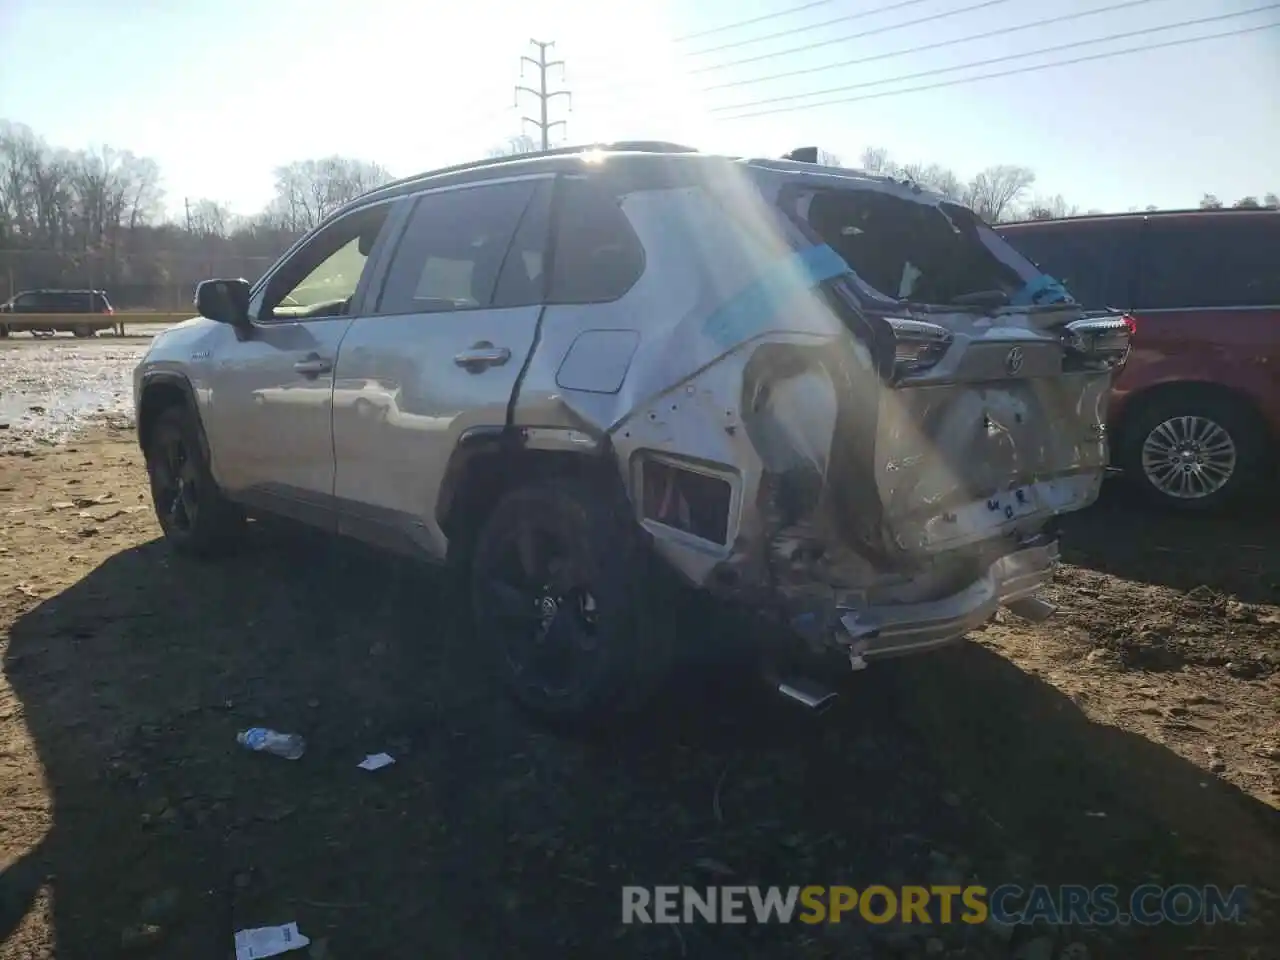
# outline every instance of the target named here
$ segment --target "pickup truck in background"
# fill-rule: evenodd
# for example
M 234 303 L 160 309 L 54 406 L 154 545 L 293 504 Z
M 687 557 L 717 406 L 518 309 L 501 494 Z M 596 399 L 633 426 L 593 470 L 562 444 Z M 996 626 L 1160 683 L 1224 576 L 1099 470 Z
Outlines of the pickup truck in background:
M 1109 418 L 1113 462 L 1157 503 L 1183 509 L 1212 510 L 1226 505 L 1273 474 L 1280 431 L 1280 211 L 1269 209 L 1222 209 L 1091 216 L 1002 224 L 997 229 L 1008 242 L 1058 280 L 1086 307 L 1125 310 L 1137 322 L 1128 363 L 1115 383 Z

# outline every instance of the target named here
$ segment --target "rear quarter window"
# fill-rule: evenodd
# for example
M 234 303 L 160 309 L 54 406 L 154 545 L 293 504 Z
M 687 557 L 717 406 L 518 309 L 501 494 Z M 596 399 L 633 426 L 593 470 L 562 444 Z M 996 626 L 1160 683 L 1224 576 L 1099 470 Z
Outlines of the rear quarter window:
M 1153 217 L 1148 220 L 1143 240 L 1137 294 L 1137 306 L 1146 309 L 1208 308 L 1280 306 L 1280 211 L 1169 218 Z
M 607 302 L 619 299 L 636 283 L 644 271 L 645 259 L 643 246 L 620 207 L 618 198 L 591 179 L 566 179 L 559 186 L 560 191 L 555 250 L 551 274 L 549 302 L 561 304 L 578 304 Z

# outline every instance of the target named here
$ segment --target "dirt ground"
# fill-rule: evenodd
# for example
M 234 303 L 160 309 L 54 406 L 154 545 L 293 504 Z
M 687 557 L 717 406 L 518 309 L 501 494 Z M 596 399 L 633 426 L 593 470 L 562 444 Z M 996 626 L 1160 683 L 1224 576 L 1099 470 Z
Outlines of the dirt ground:
M 577 739 L 546 733 L 494 693 L 441 577 L 346 545 L 257 526 L 247 551 L 213 566 L 174 559 L 159 541 L 131 428 L 100 426 L 80 440 L 0 456 L 0 958 L 228 957 L 234 929 L 296 920 L 314 944 L 296 956 L 339 958 L 690 957 L 694 958 L 911 957 L 1137 958 L 1280 957 L 1280 522 L 1266 515 L 1224 520 L 1173 518 L 1136 510 L 1117 493 L 1067 527 L 1056 619 L 1035 627 L 1003 617 L 959 647 L 851 676 L 836 709 L 816 718 L 759 693 L 741 678 L 709 673 L 686 678 L 631 729 Z M 716 882 L 776 884 L 1010 882 L 1247 884 L 1254 890 L 1244 925 L 1047 930 L 988 927 L 625 927 L 620 924 L 620 886 Z M 238 749 L 235 731 L 260 723 L 305 734 L 309 752 L 295 763 Z M 388 750 L 398 763 L 373 774 L 355 768 L 365 754 Z M 689 635 L 731 627 L 710 621 L 689 625 Z

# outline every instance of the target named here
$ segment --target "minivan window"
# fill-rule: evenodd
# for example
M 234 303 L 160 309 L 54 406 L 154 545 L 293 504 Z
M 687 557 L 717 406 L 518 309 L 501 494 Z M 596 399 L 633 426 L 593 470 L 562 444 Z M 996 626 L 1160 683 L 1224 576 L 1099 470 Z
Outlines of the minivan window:
M 1044 272 L 1063 283 L 1074 298 L 1088 309 L 1126 308 L 1132 305 L 1132 280 L 1137 236 L 1143 224 L 1137 218 L 1115 220 L 1094 220 L 1062 221 L 1009 228 L 1004 231 L 1005 239 Z
M 590 179 L 565 179 L 560 184 L 557 242 L 553 265 L 549 300 L 554 303 L 575 304 L 607 302 L 619 299 L 633 286 L 643 273 L 645 261 L 644 249 L 621 208 L 618 199 Z
M 391 263 L 378 308 L 380 314 L 424 313 L 488 307 L 492 302 L 498 275 L 520 219 L 534 192 L 536 182 L 526 180 L 477 186 L 421 196 L 415 207 Z
M 1263 212 L 1179 217 L 1151 217 L 1147 223 L 1143 243 L 1142 262 L 1138 282 L 1138 307 L 1149 309 L 1201 308 L 1280 305 L 1280 262 L 1275 251 L 1280 250 L 1280 213 Z

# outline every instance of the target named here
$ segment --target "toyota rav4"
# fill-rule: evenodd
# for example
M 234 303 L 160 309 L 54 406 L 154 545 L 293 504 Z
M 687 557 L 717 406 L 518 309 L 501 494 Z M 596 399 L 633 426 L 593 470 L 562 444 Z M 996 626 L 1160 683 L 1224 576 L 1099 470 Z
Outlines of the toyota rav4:
M 968 210 L 906 183 L 805 162 L 709 156 L 675 144 L 630 143 L 492 160 L 440 170 L 381 187 L 330 215 L 255 282 L 210 279 L 196 288 L 197 316 L 158 336 L 135 372 L 138 430 L 160 524 L 175 550 L 205 556 L 233 544 L 250 514 L 282 515 L 408 555 L 463 565 L 476 626 L 502 679 L 520 701 L 550 715 L 581 717 L 638 703 L 674 661 L 680 634 L 659 622 L 673 607 L 654 596 L 668 575 L 781 623 L 775 682 L 784 694 L 813 706 L 831 695 L 813 681 L 823 660 L 853 665 L 941 646 L 985 623 L 1001 605 L 1032 620 L 1053 612 L 1035 593 L 1051 577 L 1058 555 L 1054 519 L 1095 500 L 1107 461 L 1107 403 L 1113 375 L 1128 354 L 1128 318 L 1089 314 Z

